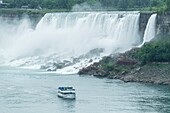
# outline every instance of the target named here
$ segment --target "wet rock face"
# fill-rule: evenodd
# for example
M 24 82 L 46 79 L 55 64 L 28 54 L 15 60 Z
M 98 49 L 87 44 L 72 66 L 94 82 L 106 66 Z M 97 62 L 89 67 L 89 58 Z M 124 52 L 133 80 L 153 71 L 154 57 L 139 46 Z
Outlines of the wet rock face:
M 157 34 L 170 34 L 170 12 L 166 12 L 165 14 L 159 14 L 157 18 Z
M 170 34 L 170 11 L 162 14 L 158 14 L 157 16 L 156 29 L 156 33 L 157 35 L 162 34 Z M 146 26 L 148 21 L 150 17 L 153 13 L 157 13 L 155 12 L 145 12 L 140 14 L 139 26 L 140 36 L 143 37 Z
M 145 12 L 140 14 L 139 26 L 140 36 L 143 37 L 144 35 L 144 34 L 146 27 L 148 21 L 150 17 L 154 12 Z
M 114 78 L 118 75 L 118 76 L 122 75 L 126 75 L 130 69 L 135 68 L 135 66 L 137 63 L 137 61 L 133 59 L 126 57 L 126 55 L 120 54 L 118 56 L 112 57 L 111 56 L 105 57 L 100 61 L 97 63 L 92 64 L 92 65 L 87 67 L 80 70 L 78 74 L 81 75 L 92 75 L 97 77 L 101 77 Z
M 140 70 L 138 70 L 134 73 L 129 73 L 125 76 L 122 76 L 118 78 L 126 82 L 139 82 L 150 83 L 159 84 L 170 85 L 170 69 L 169 71 L 170 66 L 167 62 L 167 64 L 163 63 L 150 63 L 152 64 L 148 64 L 140 68 Z
M 63 60 L 65 61 L 59 62 L 49 63 L 45 65 L 43 65 L 39 68 L 47 71 L 57 71 L 57 69 L 61 69 L 65 67 L 69 66 L 73 64 L 71 61 Z

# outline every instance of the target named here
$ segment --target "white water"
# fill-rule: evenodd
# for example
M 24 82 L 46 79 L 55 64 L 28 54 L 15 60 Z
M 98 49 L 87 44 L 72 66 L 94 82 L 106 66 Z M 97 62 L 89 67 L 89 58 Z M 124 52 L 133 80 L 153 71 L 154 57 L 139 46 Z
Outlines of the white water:
M 72 13 L 50 13 L 45 15 L 40 21 L 37 25 L 35 29 L 31 29 L 29 22 L 25 19 L 19 22 L 19 24 L 9 24 L 1 19 L 0 21 L 4 24 L 0 26 L 0 33 L 2 34 L 0 38 L 0 54 L 1 62 L 6 62 L 6 64 L 13 66 L 18 66 L 27 67 L 34 66 L 34 68 L 39 66 L 45 64 L 56 62 L 63 60 L 68 60 L 72 61 L 76 57 L 85 54 L 91 50 L 97 48 L 104 48 L 104 53 L 102 54 L 91 57 L 93 59 L 98 59 L 92 61 L 97 61 L 104 55 L 108 55 L 112 53 L 124 51 L 129 49 L 135 46 L 140 44 L 139 27 L 139 18 L 140 14 L 137 12 L 74 12 Z M 83 67 L 79 65 L 84 63 L 87 67 L 89 60 L 83 60 L 81 61 L 70 68 L 67 69 L 70 70 L 76 65 L 78 67 Z
M 157 14 L 152 14 L 151 17 L 150 17 L 145 30 L 143 41 L 143 43 L 148 42 L 154 38 L 156 34 L 156 18 Z
M 36 31 L 43 32 L 50 32 L 50 36 L 46 36 L 50 42 L 50 44 L 52 39 L 55 42 L 60 42 L 56 44 L 58 45 L 52 43 L 52 48 L 57 48 L 57 50 L 70 52 L 72 55 L 76 54 L 80 55 L 85 53 L 92 49 L 97 48 L 103 48 L 110 53 L 119 47 L 123 49 L 128 47 L 134 44 L 138 43 L 139 38 L 138 33 L 138 27 L 139 13 L 128 14 L 114 13 L 108 13 L 102 12 L 98 13 L 94 12 L 89 12 L 91 13 L 85 12 L 87 13 L 62 13 L 46 14 L 42 19 L 37 26 Z M 48 40 L 44 38 L 42 38 L 46 41 Z M 122 43 L 124 43 L 123 45 L 122 47 Z

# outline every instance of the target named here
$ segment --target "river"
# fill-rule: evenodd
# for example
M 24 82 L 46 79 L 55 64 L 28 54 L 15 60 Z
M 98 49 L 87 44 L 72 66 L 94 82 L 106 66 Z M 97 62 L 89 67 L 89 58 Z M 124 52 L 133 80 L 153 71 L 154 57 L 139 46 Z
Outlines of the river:
M 4 67 L 0 67 L 0 113 L 170 113 L 170 86 L 165 86 L 148 84 L 134 83 L 125 83 L 121 81 L 117 80 L 109 79 L 103 79 L 97 78 L 90 76 L 68 75 L 60 75 L 53 73 L 49 73 L 39 70 L 33 70 L 23 69 Z M 56 88 L 59 86 L 71 86 L 75 87 L 76 91 L 76 100 L 68 100 L 62 99 L 57 97 Z

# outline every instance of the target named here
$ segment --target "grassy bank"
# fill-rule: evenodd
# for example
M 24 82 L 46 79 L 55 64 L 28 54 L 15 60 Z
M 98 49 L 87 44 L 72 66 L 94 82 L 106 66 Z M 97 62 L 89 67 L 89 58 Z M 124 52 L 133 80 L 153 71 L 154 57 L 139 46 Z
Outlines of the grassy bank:
M 154 40 L 149 43 L 145 43 L 142 48 L 138 49 L 135 50 L 137 51 L 131 51 L 129 55 L 133 58 L 138 60 L 142 66 L 143 65 L 144 65 L 148 63 L 155 62 L 170 62 L 170 36 L 164 36 L 163 38 L 159 38 Z

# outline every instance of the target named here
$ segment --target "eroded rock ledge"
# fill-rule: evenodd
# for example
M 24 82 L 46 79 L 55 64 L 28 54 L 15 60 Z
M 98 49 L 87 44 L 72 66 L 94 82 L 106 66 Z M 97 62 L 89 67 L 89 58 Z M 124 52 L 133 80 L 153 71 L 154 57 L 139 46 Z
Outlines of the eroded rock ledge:
M 106 57 L 104 57 L 101 61 L 90 66 L 86 68 L 81 69 L 79 72 L 80 75 L 92 75 L 98 77 L 104 77 L 114 79 L 119 79 L 124 81 L 125 82 L 137 82 L 152 83 L 159 84 L 170 85 L 170 58 L 169 56 L 170 50 L 169 46 L 170 42 L 170 38 L 167 38 L 163 39 L 158 39 L 157 42 L 153 41 L 153 43 L 149 44 L 146 46 L 141 50 L 141 48 L 136 48 L 129 51 L 123 54 L 119 54 Z M 135 55 L 147 57 L 145 59 L 150 62 L 145 62 L 145 64 L 142 64 L 143 61 L 140 59 L 144 59 L 142 57 L 136 59 L 131 56 L 135 56 Z M 154 60 L 159 60 L 163 62 L 154 62 Z M 149 49 L 149 53 L 145 53 L 144 49 L 145 50 L 148 51 Z M 152 47 L 153 48 L 148 48 L 148 47 Z M 147 56 L 152 56 L 150 57 Z
M 120 59 L 120 57 L 115 58 L 111 57 L 105 57 L 103 61 L 102 59 L 99 63 L 96 63 L 86 68 L 84 68 L 81 70 L 79 72 L 80 75 L 92 75 L 96 77 L 104 77 L 114 79 L 119 79 L 124 81 L 125 82 L 139 82 L 150 83 L 159 84 L 170 85 L 170 64 L 169 62 L 163 63 L 151 63 L 143 66 L 139 66 L 137 61 L 136 60 L 128 59 Z M 106 62 L 110 62 L 110 65 L 109 63 L 107 67 L 106 64 Z M 102 67 L 105 65 L 106 67 Z

